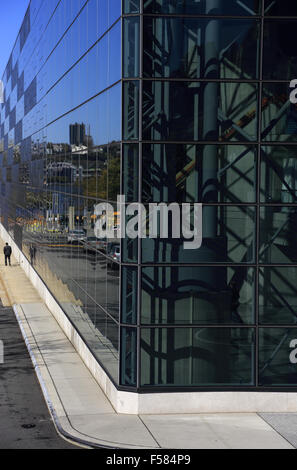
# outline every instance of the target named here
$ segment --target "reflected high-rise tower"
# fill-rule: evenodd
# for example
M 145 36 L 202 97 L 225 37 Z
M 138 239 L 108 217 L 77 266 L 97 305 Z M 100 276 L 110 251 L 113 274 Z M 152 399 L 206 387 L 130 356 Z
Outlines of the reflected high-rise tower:
M 69 129 L 69 137 L 70 145 L 80 146 L 85 144 L 86 136 L 86 131 L 85 124 L 83 123 L 80 124 L 76 123 L 74 124 L 70 124 Z

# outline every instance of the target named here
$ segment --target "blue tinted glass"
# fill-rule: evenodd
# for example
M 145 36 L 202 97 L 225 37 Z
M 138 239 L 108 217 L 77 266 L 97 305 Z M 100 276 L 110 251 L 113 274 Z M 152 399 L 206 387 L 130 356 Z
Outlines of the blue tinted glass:
M 108 66 L 109 71 L 108 84 L 110 85 L 115 82 L 121 79 L 121 24 L 119 21 L 111 30 L 108 35 L 109 41 L 109 55 L 108 60 L 109 68 Z
M 109 26 L 111 26 L 121 15 L 121 0 L 109 0 L 108 4 L 109 12 Z
M 87 13 L 87 44 L 88 48 L 91 47 L 98 38 L 99 19 L 98 2 L 97 0 L 91 0 L 87 3 L 86 7 Z
M 108 91 L 109 95 L 108 99 L 109 99 L 108 105 L 109 113 L 109 142 L 116 142 L 121 140 L 121 84 L 117 84 L 117 85 L 113 87 Z
M 107 30 L 109 25 L 108 16 L 108 0 L 98 0 L 99 23 L 99 37 L 103 35 L 106 30 Z

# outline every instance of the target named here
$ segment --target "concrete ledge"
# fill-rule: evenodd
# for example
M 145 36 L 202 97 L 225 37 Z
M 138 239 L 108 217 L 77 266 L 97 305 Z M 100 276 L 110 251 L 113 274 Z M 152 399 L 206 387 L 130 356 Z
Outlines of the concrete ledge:
M 9 242 L 13 249 L 14 256 L 56 320 L 111 403 L 117 413 L 126 414 L 140 414 L 215 413 L 227 413 L 282 412 L 297 412 L 297 394 L 283 392 L 198 392 L 141 394 L 119 391 L 117 389 L 86 345 L 58 303 L 28 261 L 1 223 L 0 226 L 0 235 L 3 240 Z
M 58 433 L 64 438 L 81 446 L 89 448 L 106 448 L 110 449 L 121 448 L 130 449 L 141 448 L 145 449 L 158 447 L 158 445 L 140 418 L 135 415 L 121 415 L 117 414 L 70 342 L 66 337 L 44 303 L 27 303 L 20 305 L 14 305 L 13 309 L 29 353 L 45 399 Z

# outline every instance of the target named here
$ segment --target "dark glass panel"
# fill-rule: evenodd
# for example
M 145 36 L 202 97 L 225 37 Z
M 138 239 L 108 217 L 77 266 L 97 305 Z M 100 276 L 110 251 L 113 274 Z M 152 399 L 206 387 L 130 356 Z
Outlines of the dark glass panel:
M 142 201 L 147 202 L 225 202 L 255 202 L 256 180 L 256 163 L 257 151 L 255 147 L 238 145 L 232 146 L 200 145 L 188 144 L 143 144 L 143 160 Z M 134 174 L 130 171 L 130 177 Z M 211 185 L 206 183 L 211 181 Z
M 125 197 L 127 202 L 134 202 L 138 201 L 138 183 L 139 175 L 138 177 L 139 165 L 139 144 L 124 144 L 123 147 L 123 194 Z
M 26 14 L 21 27 L 20 32 L 20 49 L 22 50 L 29 34 L 30 32 L 31 23 L 30 20 L 30 6 L 29 6 L 26 12 Z
M 118 375 L 119 363 L 119 346 L 118 344 L 119 328 L 118 324 L 113 321 L 98 305 L 96 308 L 96 335 L 93 334 L 92 342 L 89 343 L 95 356 L 115 381 L 118 383 L 119 379 Z
M 121 361 L 120 359 L 121 367 L 121 379 L 120 381 L 122 385 L 136 386 L 137 376 L 137 328 L 121 328 Z
M 263 386 L 297 386 L 296 361 L 297 328 L 259 328 L 259 384 Z
M 268 16 L 286 16 L 290 17 L 293 16 L 297 16 L 297 3 L 291 0 L 265 0 L 265 14 Z
M 134 13 L 138 13 L 140 10 L 140 0 L 123 0 L 123 13 L 125 14 Z
M 120 188 L 121 166 L 121 153 L 120 144 L 115 142 L 110 142 L 108 149 L 108 156 L 107 179 L 107 192 L 108 200 L 116 203 L 118 195 L 120 195 Z
M 23 73 L 19 76 L 17 84 L 17 97 L 18 101 L 19 101 L 24 93 L 24 72 L 21 72 Z
M 259 254 L 261 263 L 280 263 L 289 264 L 297 262 L 296 228 L 297 224 L 297 209 L 293 207 L 288 207 L 284 206 L 280 207 L 271 206 L 261 208 L 260 213 L 260 252 Z
M 167 0 L 144 0 L 144 13 L 185 14 L 194 14 L 201 15 L 205 14 L 210 15 L 250 15 L 259 14 L 260 8 L 261 0 L 244 0 L 242 1 L 232 0 Z
M 225 78 L 238 79 L 242 77 L 249 79 L 257 79 L 258 22 L 251 20 L 213 20 L 198 18 L 166 18 L 144 17 L 144 76 L 160 78 L 164 77 L 191 78 Z
M 155 329 L 141 329 L 141 385 L 146 386 L 203 386 L 254 385 L 254 329 L 245 328 L 159 328 Z
M 262 117 L 262 140 L 271 141 L 291 142 L 297 140 L 297 105 L 289 102 L 291 90 L 289 87 L 289 83 L 263 83 Z
M 295 324 L 297 321 L 297 287 L 296 283 L 297 269 L 296 267 L 266 267 L 260 269 L 259 276 L 259 304 L 260 322 L 263 324 Z
M 126 236 L 122 241 L 122 262 L 125 263 L 137 263 L 138 261 L 138 242 L 139 242 L 138 238 L 130 238 Z M 125 227 L 127 227 L 127 224 L 130 222 L 133 217 L 129 215 L 125 214 Z M 122 223 L 122 221 L 119 222 Z
M 114 319 L 119 320 L 119 307 L 120 285 L 119 264 L 113 262 L 108 259 L 107 262 L 107 278 L 106 293 L 107 303 L 106 308 L 108 312 Z
M 143 85 L 143 140 L 195 141 L 199 140 L 210 141 L 256 140 L 257 130 L 257 105 L 258 85 L 251 83 L 220 83 L 212 82 L 208 83 L 188 82 L 145 81 Z
M 123 136 L 124 140 L 134 140 L 138 139 L 139 129 L 139 81 L 129 81 L 124 83 L 123 88 L 123 97 L 124 95 L 123 104 Z
M 225 267 L 186 267 L 180 266 L 171 268 L 149 267 L 142 269 L 142 309 L 141 320 L 143 324 L 249 324 L 254 323 L 254 270 L 240 267 L 229 268 Z
M 284 204 L 297 202 L 297 147 L 293 146 L 267 146 L 262 148 L 261 159 L 261 202 L 283 203 Z
M 128 17 L 123 19 L 123 78 L 135 78 L 139 76 L 139 56 L 140 38 L 139 21 L 139 17 Z
M 37 85 L 36 78 L 35 78 L 25 92 L 24 97 L 24 113 L 26 114 L 36 105 L 37 93 Z
M 137 268 L 124 266 L 122 269 L 122 320 L 121 318 L 122 323 L 132 324 L 136 324 L 137 320 L 137 301 L 138 283 L 138 279 Z
M 264 52 L 263 75 L 263 79 L 286 80 L 290 80 L 297 77 L 297 69 L 296 58 L 297 54 L 295 44 L 297 21 L 295 20 L 282 20 L 266 20 L 264 28 Z
M 138 240 L 136 239 L 132 239 L 124 238 L 122 244 L 123 248 L 122 261 L 126 263 L 137 263 L 138 261 Z
M 194 227 L 191 221 L 191 229 L 196 228 L 202 237 L 202 244 L 200 248 L 190 249 L 184 247 L 184 242 L 194 240 L 187 240 L 183 237 L 177 238 L 172 238 L 170 230 L 176 229 L 182 233 L 181 224 L 176 215 L 171 219 L 171 214 L 169 210 L 169 234 L 168 238 L 160 238 L 161 233 L 158 229 L 158 238 L 146 238 L 142 239 L 142 262 L 147 263 L 220 263 L 226 262 L 235 263 L 250 263 L 254 261 L 255 214 L 254 207 L 243 206 L 237 207 L 230 206 L 226 207 L 222 206 L 207 206 L 203 205 L 203 213 L 202 232 L 200 227 Z M 180 209 L 180 220 L 182 220 L 181 211 Z

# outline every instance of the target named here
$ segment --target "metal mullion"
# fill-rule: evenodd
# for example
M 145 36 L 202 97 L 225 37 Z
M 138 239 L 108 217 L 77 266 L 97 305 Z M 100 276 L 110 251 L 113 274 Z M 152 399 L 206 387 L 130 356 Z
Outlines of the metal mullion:
M 148 262 L 142 264 L 142 267 L 176 267 L 174 268 L 183 267 L 217 267 L 232 267 L 230 268 L 240 267 L 255 268 L 257 265 L 254 263 L 250 264 L 222 263 L 190 263 L 160 263 Z
M 139 156 L 138 163 L 139 161 L 138 176 L 138 202 L 141 202 L 142 198 L 142 129 L 143 107 L 143 36 L 143 26 L 142 3 L 141 1 L 141 9 L 139 19 L 139 29 L 140 27 L 139 36 L 140 40 L 139 57 L 139 131 L 138 140 Z M 138 277 L 137 281 L 138 285 L 137 306 L 137 323 L 136 328 L 137 336 L 136 340 L 137 344 L 136 349 L 136 365 L 137 369 L 136 380 L 136 385 L 137 391 L 140 387 L 141 381 L 141 310 L 142 306 L 141 297 L 141 277 L 142 269 L 141 271 L 142 251 L 142 241 L 139 236 L 137 240 L 138 246 L 138 258 L 137 269 Z
M 257 140 L 253 141 L 203 141 L 199 140 L 195 141 L 191 140 L 186 141 L 182 140 L 178 141 L 171 140 L 173 141 L 155 140 L 145 140 L 141 141 L 145 144 L 153 144 L 180 145 L 178 144 L 185 145 L 199 145 L 201 146 L 206 145 L 210 145 L 217 146 L 215 145 L 230 146 L 245 146 L 256 147 L 258 142 Z M 132 140 L 123 140 L 123 143 L 127 144 L 131 143 L 135 143 L 138 141 Z M 297 145 L 297 141 L 296 144 L 294 145 Z
M 192 18 L 217 20 L 218 19 L 227 20 L 231 19 L 256 20 L 261 20 L 261 15 L 241 15 L 243 16 L 235 15 L 223 15 L 201 14 L 194 14 L 190 13 L 186 14 L 174 13 L 170 14 L 166 13 L 144 13 L 142 14 L 146 17 L 159 18 Z M 126 16 L 135 16 L 135 14 L 130 14 Z
M 142 328 L 151 329 L 158 329 L 162 328 L 171 329 L 182 329 L 205 328 L 226 328 L 224 329 L 231 328 L 237 328 L 244 329 L 255 328 L 255 324 L 254 323 L 248 324 L 217 324 L 218 323 L 208 324 L 195 323 L 191 324 L 165 324 L 156 323 L 154 324 L 144 324 L 143 323 Z M 280 326 L 275 325 L 275 329 L 276 328 Z M 297 330 L 297 325 L 295 327 Z M 283 327 L 286 328 L 286 326 Z
M 259 78 L 260 80 L 258 102 L 258 141 L 257 164 L 257 197 L 256 199 L 257 203 L 256 226 L 256 239 L 255 243 L 256 255 L 255 262 L 256 260 L 255 297 L 255 321 L 256 325 L 255 334 L 255 386 L 259 387 L 259 262 L 260 240 L 260 201 L 261 195 L 260 191 L 261 185 L 261 149 L 262 127 L 262 110 L 263 88 L 263 65 L 264 43 L 264 16 L 265 8 L 264 1 L 262 1 L 262 6 L 260 27 L 259 72 Z
M 230 79 L 226 78 L 220 79 L 219 77 L 217 78 L 191 78 L 187 77 L 183 78 L 167 77 L 143 77 L 143 80 L 149 82 L 172 82 L 176 83 L 181 82 L 198 83 L 202 82 L 207 83 L 241 83 L 256 84 L 261 80 L 255 79 Z M 288 83 L 288 80 L 285 80 L 284 83 Z M 277 80 L 276 83 L 279 83 L 279 80 Z
M 120 22 L 121 22 L 121 108 L 120 112 L 121 118 L 121 140 L 120 147 L 121 145 L 120 177 L 120 194 L 123 195 L 123 153 L 124 149 L 123 138 L 123 133 L 124 99 L 124 95 L 123 88 L 124 90 L 123 74 L 124 66 L 123 62 L 124 52 L 124 37 L 123 24 L 124 22 L 121 14 Z M 122 284 L 123 278 L 122 274 L 123 268 L 122 260 L 123 256 L 123 240 L 124 239 L 120 238 L 120 264 L 119 269 L 120 273 L 119 306 L 119 313 L 118 336 L 119 353 L 118 370 L 118 386 L 121 382 L 122 378 L 122 368 L 123 364 L 122 355 L 122 307 L 123 309 L 122 300 Z M 123 12 L 124 8 L 124 0 L 121 0 L 121 13 Z M 124 222 L 121 218 L 121 211 L 120 214 L 120 226 Z

